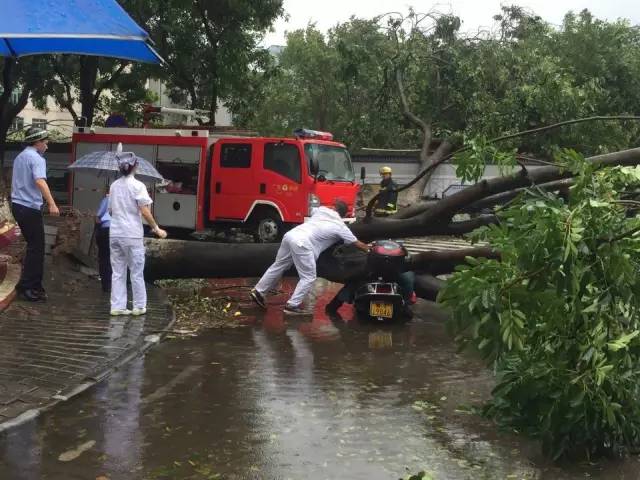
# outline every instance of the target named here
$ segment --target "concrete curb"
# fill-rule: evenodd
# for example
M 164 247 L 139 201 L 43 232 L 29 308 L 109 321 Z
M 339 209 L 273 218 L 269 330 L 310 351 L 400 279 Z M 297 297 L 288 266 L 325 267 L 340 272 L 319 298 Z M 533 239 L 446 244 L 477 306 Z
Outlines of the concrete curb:
M 19 280 L 21 272 L 21 266 L 19 265 L 9 263 L 5 263 L 3 268 L 4 272 L 2 280 L 0 282 L 0 312 L 4 311 L 16 297 L 16 292 L 15 287 Z
M 19 280 L 21 272 L 21 266 L 10 263 L 11 255 L 3 255 L 0 260 L 2 268 L 0 270 L 0 312 L 4 311 L 11 303 L 15 299 L 16 295 L 15 287 Z M 17 225 L 10 223 L 5 223 L 0 229 L 0 249 L 4 249 L 13 243 L 19 236 Z
M 136 358 L 143 355 L 153 346 L 159 343 L 167 333 L 163 332 L 157 335 L 148 335 L 137 345 L 117 358 L 109 367 L 86 378 L 86 381 L 66 391 L 57 394 L 51 397 L 52 401 L 48 402 L 40 407 L 29 410 L 16 417 L 0 423 L 0 434 L 14 428 L 22 425 L 35 419 L 39 416 L 55 407 L 59 403 L 67 401 L 78 396 L 106 379 L 116 371 L 124 366 Z M 168 298 L 163 289 L 148 283 L 147 288 L 157 289 L 163 305 L 167 307 L 167 315 L 170 315 L 170 320 L 165 330 L 171 330 L 176 320 L 175 313 L 170 304 Z
M 0 229 L 0 248 L 4 248 L 8 246 L 15 241 L 18 236 L 18 230 L 16 225 L 11 223 L 3 225 Z

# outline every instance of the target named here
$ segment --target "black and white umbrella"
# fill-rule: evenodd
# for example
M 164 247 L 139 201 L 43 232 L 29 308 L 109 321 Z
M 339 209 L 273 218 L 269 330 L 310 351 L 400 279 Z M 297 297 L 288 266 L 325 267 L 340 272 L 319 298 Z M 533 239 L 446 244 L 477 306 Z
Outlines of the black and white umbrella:
M 94 173 L 99 176 L 103 175 L 113 177 L 117 177 L 119 172 L 119 159 L 130 157 L 137 159 L 137 165 L 135 173 L 135 177 L 144 182 L 161 182 L 164 180 L 162 176 L 150 162 L 136 155 L 132 152 L 122 152 L 122 144 L 118 144 L 117 151 L 100 151 L 92 152 L 83 156 L 67 167 L 72 170 L 90 173 Z

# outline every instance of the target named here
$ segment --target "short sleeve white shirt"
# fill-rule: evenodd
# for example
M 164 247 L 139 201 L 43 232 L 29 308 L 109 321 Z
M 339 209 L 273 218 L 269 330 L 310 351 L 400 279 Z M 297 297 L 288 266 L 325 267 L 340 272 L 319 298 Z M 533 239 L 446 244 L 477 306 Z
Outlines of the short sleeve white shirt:
M 148 193 L 145 185 L 131 175 L 129 176 L 120 178 L 112 183 L 110 190 L 109 203 L 109 210 L 111 215 L 110 232 L 110 237 L 119 238 L 142 238 L 144 234 L 140 207 L 152 205 L 152 201 Z

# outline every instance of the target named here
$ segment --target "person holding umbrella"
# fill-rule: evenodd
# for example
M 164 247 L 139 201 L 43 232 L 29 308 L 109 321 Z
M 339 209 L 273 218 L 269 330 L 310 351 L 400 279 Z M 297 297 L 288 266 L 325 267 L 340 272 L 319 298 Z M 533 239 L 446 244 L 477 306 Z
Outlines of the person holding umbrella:
M 150 211 L 151 199 L 144 184 L 134 177 L 138 163 L 138 157 L 131 153 L 123 153 L 117 155 L 119 172 L 122 176 L 111 184 L 108 204 L 111 217 L 110 226 L 110 252 L 112 272 L 111 293 L 111 315 L 145 315 L 147 299 L 144 277 L 145 251 L 143 240 L 143 230 L 142 217 L 146 220 L 154 233 L 160 238 L 166 238 L 167 233 L 159 227 Z M 133 310 L 127 310 L 127 268 L 130 274 L 133 298 Z
M 54 200 L 46 180 L 46 163 L 43 155 L 48 147 L 48 131 L 31 126 L 26 132 L 25 141 L 28 145 L 14 160 L 12 177 L 11 200 L 12 213 L 19 226 L 27 245 L 21 276 L 19 282 L 16 286 L 16 290 L 22 298 L 28 301 L 46 301 L 46 295 L 43 285 L 45 242 L 44 224 L 42 212 L 43 198 L 47 203 L 49 210 L 49 214 L 55 216 L 59 215 L 59 210 Z

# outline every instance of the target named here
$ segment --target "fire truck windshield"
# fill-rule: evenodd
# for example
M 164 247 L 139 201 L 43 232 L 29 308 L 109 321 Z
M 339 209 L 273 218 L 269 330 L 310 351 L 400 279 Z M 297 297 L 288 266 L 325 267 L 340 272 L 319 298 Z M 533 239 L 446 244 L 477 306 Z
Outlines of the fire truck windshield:
M 319 175 L 323 176 L 330 181 L 342 181 L 355 182 L 355 177 L 349 153 L 346 148 L 321 144 L 307 143 L 305 146 L 305 152 L 308 164 L 310 165 L 310 160 L 313 154 L 317 158 L 319 166 Z

